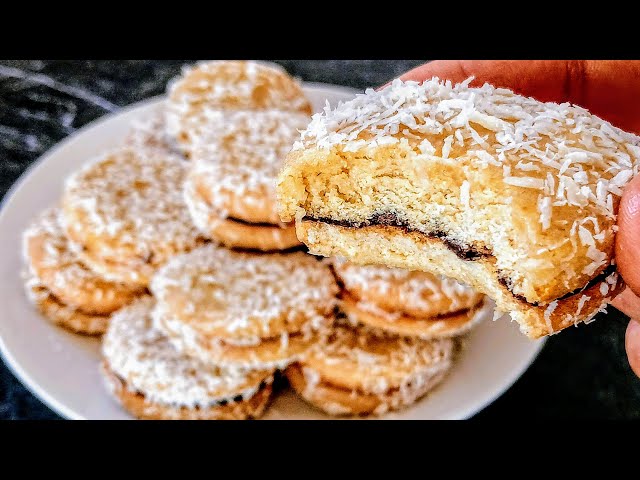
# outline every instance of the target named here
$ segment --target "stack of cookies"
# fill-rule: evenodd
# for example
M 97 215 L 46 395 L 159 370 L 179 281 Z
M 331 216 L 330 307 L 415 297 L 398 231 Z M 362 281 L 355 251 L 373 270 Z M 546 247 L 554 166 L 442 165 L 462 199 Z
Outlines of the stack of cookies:
M 112 395 L 130 414 L 142 419 L 244 419 L 261 417 L 272 396 L 274 380 L 282 370 L 304 399 L 332 414 L 378 414 L 413 403 L 441 380 L 452 365 L 456 342 L 450 338 L 468 331 L 483 308 L 483 298 L 468 288 L 424 274 L 391 272 L 323 261 L 304 252 L 292 225 L 281 222 L 276 210 L 275 179 L 289 150 L 310 119 L 311 107 L 299 84 L 277 66 L 263 63 L 222 61 L 202 63 L 186 70 L 168 86 L 167 99 L 156 113 L 133 124 L 121 147 L 94 158 L 67 179 L 60 203 L 43 212 L 24 233 L 27 294 L 42 313 L 57 324 L 81 334 L 103 335 L 101 372 Z M 341 301 L 344 318 L 336 321 Z
M 483 296 L 471 289 L 452 280 L 421 272 L 414 272 L 375 266 L 358 266 L 336 258 L 332 263 L 334 272 L 341 287 L 340 306 L 343 317 L 331 336 L 322 340 L 298 363 L 289 367 L 286 373 L 293 388 L 306 400 L 328 413 L 347 415 L 380 414 L 412 404 L 441 381 L 452 366 L 458 344 L 455 339 L 467 332 L 487 314 L 488 306 Z

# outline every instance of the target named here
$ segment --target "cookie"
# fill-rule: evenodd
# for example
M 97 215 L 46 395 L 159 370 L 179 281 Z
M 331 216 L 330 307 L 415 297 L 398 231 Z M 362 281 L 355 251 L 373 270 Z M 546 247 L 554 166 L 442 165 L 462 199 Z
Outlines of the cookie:
M 459 312 L 463 312 L 476 307 L 481 304 L 484 297 L 474 290 L 451 279 L 424 272 L 377 266 L 361 266 L 342 260 L 335 259 L 332 263 L 334 271 L 346 291 L 354 300 L 375 305 L 384 310 L 409 317 L 428 318 Z
M 172 258 L 153 278 L 150 288 L 157 300 L 154 316 L 155 325 L 168 336 L 178 349 L 203 360 L 231 368 L 280 368 L 295 360 L 319 339 L 333 320 L 338 288 L 328 267 L 311 256 L 300 252 L 285 254 L 256 254 L 232 251 L 210 244 L 186 254 Z
M 220 111 L 230 111 L 245 110 L 253 111 L 278 110 L 310 114 L 312 109 L 299 84 L 294 80 L 278 65 L 264 62 L 238 61 L 212 61 L 200 63 L 192 67 L 184 69 L 181 76 L 170 82 L 167 91 L 166 121 L 167 131 L 189 158 L 194 146 L 200 143 L 199 138 L 202 133 L 210 129 L 211 123 L 210 116 Z
M 72 250 L 60 224 L 60 212 L 58 208 L 50 208 L 39 214 L 23 233 L 23 257 L 31 275 L 55 298 L 57 303 L 67 306 L 68 310 L 91 315 L 107 315 L 129 303 L 141 293 L 141 289 L 104 279 L 85 266 Z
M 398 312 L 394 312 L 383 309 L 375 304 L 354 299 L 348 295 L 344 295 L 340 302 L 341 309 L 353 324 L 360 324 L 395 335 L 425 339 L 444 338 L 462 335 L 468 332 L 480 322 L 490 316 L 492 309 L 488 302 L 482 302 L 469 309 L 428 317 L 414 317 Z
M 54 324 L 62 327 L 74 333 L 86 335 L 102 335 L 106 330 L 110 320 L 110 315 L 106 314 L 88 314 L 63 303 L 35 277 L 28 272 L 23 272 L 23 278 L 25 285 L 25 292 L 28 299 L 37 309 L 42 315 Z
M 104 338 L 102 349 L 103 356 L 102 371 L 107 386 L 113 395 L 128 412 L 141 419 L 247 419 L 261 416 L 270 398 L 273 371 L 255 371 L 244 373 L 226 371 L 207 363 L 203 363 L 179 353 L 165 336 L 153 327 L 151 313 L 154 303 L 153 297 L 145 296 L 113 315 L 112 321 Z
M 124 148 L 109 152 L 88 164 L 67 180 L 62 202 L 62 224 L 81 260 L 92 269 L 107 279 L 137 286 L 146 286 L 154 272 L 172 256 L 189 250 L 203 243 L 203 239 L 191 221 L 182 194 L 182 184 L 186 175 L 187 164 L 175 156 L 157 150 Z
M 283 221 L 297 220 L 298 236 L 315 254 L 343 256 L 359 264 L 372 263 L 445 275 L 466 283 L 494 299 L 500 311 L 509 311 L 526 335 L 536 338 L 592 318 L 623 288 L 615 271 L 614 255 L 615 219 L 622 191 L 639 168 L 640 138 L 622 131 L 581 108 L 565 104 L 543 103 L 488 84 L 472 89 L 467 82 L 456 85 L 435 78 L 421 84 L 396 80 L 382 91 L 371 91 L 315 117 L 291 151 L 279 180 L 278 193 Z
M 184 186 L 184 196 L 192 221 L 204 236 L 230 248 L 248 249 L 269 252 L 287 250 L 301 245 L 297 238 L 294 225 L 275 225 L 266 223 L 258 224 L 227 218 L 221 218 L 212 208 L 194 184 L 198 180 L 188 176 Z
M 366 328 L 337 325 L 328 337 L 309 351 L 300 362 L 288 367 L 286 375 L 295 391 L 311 404 L 333 415 L 352 415 L 381 414 L 410 405 L 434 388 L 444 377 L 451 367 L 454 351 L 454 343 L 450 338 L 429 341 L 417 339 L 376 335 Z

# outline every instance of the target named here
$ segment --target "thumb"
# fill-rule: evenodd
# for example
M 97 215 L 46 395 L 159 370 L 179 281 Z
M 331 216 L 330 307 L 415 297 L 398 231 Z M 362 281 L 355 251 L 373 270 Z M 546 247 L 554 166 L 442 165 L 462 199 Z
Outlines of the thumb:
M 640 296 L 640 176 L 636 176 L 625 189 L 621 201 L 618 214 L 618 225 L 619 229 L 616 238 L 616 261 L 619 271 L 628 287 L 638 296 Z

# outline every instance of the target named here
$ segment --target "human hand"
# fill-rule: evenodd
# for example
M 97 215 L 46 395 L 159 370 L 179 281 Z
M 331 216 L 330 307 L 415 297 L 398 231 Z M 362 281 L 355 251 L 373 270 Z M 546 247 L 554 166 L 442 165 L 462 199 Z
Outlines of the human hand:
M 640 134 L 640 61 L 603 61 L 575 60 L 571 61 L 553 60 L 527 61 L 488 60 L 484 61 L 434 61 L 411 70 L 400 77 L 404 80 L 424 81 L 435 76 L 458 83 L 474 75 L 473 85 L 479 86 L 487 82 L 495 86 L 509 88 L 516 92 L 542 101 L 569 102 L 579 105 L 624 130 Z M 629 183 L 622 197 L 617 222 L 619 230 L 616 236 L 616 260 L 619 271 L 628 287 L 613 301 L 613 305 L 631 318 L 626 333 L 626 349 L 630 364 L 636 375 L 640 375 L 640 174 Z

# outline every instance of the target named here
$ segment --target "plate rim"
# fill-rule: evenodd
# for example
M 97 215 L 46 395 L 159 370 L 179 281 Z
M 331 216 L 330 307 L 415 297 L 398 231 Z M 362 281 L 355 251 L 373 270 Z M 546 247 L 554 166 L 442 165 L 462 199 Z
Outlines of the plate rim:
M 9 188 L 0 203 L 0 221 L 1 223 L 11 205 L 16 193 L 21 189 L 30 176 L 34 173 L 61 150 L 87 131 L 97 127 L 110 120 L 115 116 L 122 115 L 142 107 L 147 107 L 153 104 L 158 104 L 164 100 L 166 95 L 162 94 L 138 101 L 121 107 L 114 111 L 106 113 L 94 119 L 61 140 L 42 154 L 28 166 Z M 9 370 L 31 394 L 64 419 L 77 420 L 88 420 L 85 416 L 79 414 L 59 400 L 36 382 L 15 358 L 0 331 L 0 356 Z M 547 338 L 537 340 L 534 352 L 530 358 L 517 369 L 513 371 L 503 384 L 493 390 L 487 398 L 471 407 L 457 410 L 450 418 L 456 420 L 467 419 L 480 412 L 507 392 L 522 376 L 537 359 L 546 343 Z M 320 91 L 324 90 L 337 91 L 356 95 L 364 90 L 342 85 L 319 82 L 301 82 L 305 88 Z

